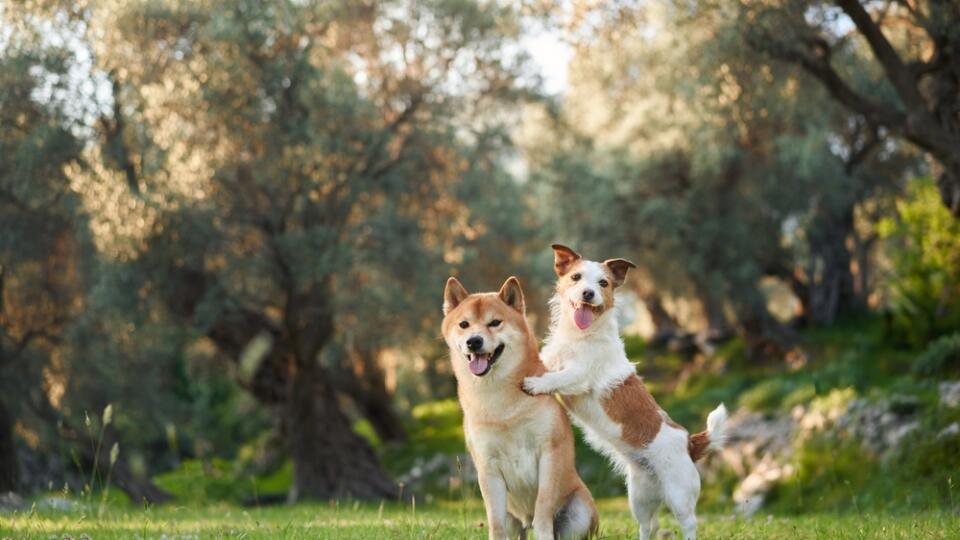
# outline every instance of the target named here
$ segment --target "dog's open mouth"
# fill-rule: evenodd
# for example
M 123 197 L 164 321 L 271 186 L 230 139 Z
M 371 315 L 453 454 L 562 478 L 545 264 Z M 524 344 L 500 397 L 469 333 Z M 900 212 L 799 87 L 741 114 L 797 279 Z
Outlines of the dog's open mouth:
M 503 351 L 505 346 L 504 344 L 500 344 L 492 353 L 469 353 L 467 356 L 469 363 L 469 368 L 472 374 L 476 376 L 482 376 L 488 373 Z
M 593 322 L 596 316 L 599 316 L 603 311 L 603 306 L 584 303 L 570 302 L 574 310 L 574 322 L 579 329 L 584 330 L 588 328 Z

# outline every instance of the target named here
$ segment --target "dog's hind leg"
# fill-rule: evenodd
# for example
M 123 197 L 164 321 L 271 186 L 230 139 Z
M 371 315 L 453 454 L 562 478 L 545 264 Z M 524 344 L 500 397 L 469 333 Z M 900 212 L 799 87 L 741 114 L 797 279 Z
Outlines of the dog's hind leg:
M 659 526 L 656 512 L 660 504 L 660 487 L 655 476 L 649 471 L 638 465 L 630 465 L 627 474 L 627 482 L 628 496 L 632 514 L 639 524 L 640 540 L 649 540 L 656 532 Z
M 693 462 L 688 456 L 684 456 L 685 459 L 680 459 L 673 463 L 670 471 L 669 481 L 665 481 L 662 486 L 663 498 L 669 508 L 679 522 L 684 540 L 696 540 L 697 522 L 695 511 L 700 489 L 700 481 L 699 474 Z

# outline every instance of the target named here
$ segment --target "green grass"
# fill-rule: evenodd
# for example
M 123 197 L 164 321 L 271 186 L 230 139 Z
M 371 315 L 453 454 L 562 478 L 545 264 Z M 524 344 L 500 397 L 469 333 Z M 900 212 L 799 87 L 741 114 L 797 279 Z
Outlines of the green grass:
M 250 509 L 224 505 L 135 509 L 109 509 L 99 516 L 95 512 L 31 512 L 0 515 L 0 538 L 83 538 L 85 534 L 92 540 L 119 538 L 267 538 L 290 539 L 308 538 L 339 539 L 454 539 L 487 538 L 482 508 L 477 499 L 464 503 L 437 503 L 429 505 L 387 504 L 382 506 L 347 502 Z M 822 514 L 797 517 L 759 517 L 746 520 L 714 515 L 701 516 L 700 538 L 765 539 L 938 539 L 957 538 L 960 533 L 960 516 L 943 513 L 924 513 L 907 515 L 850 514 L 841 516 Z M 635 538 L 636 529 L 623 498 L 602 500 L 600 504 L 602 538 Z M 661 527 L 677 530 L 673 518 L 665 513 L 661 517 Z

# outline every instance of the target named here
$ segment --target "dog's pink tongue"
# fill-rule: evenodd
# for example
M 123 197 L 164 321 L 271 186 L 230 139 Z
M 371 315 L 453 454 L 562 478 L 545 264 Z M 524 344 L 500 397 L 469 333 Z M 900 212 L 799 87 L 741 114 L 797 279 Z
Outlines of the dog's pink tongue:
M 592 324 L 593 318 L 593 310 L 587 306 L 581 306 L 576 308 L 574 314 L 574 321 L 578 328 L 582 330 L 587 329 Z
M 486 372 L 489 362 L 489 356 L 485 355 L 482 356 L 474 355 L 469 362 L 469 368 L 472 373 L 477 376 L 482 375 Z

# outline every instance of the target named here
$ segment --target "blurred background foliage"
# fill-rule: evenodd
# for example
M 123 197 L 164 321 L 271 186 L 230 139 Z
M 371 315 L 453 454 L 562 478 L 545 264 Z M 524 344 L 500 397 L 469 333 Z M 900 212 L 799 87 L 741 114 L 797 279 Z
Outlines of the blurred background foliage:
M 936 383 L 960 373 L 960 7 L 943 2 L 772 1 L 478 2 L 463 0 L 357 2 L 35 1 L 0 5 L 0 491 L 87 493 L 115 486 L 134 502 L 223 500 L 245 503 L 332 497 L 393 498 L 407 490 L 456 499 L 473 493 L 447 353 L 438 334 L 441 285 L 455 274 L 472 290 L 490 289 L 512 274 L 523 281 L 534 326 L 542 336 L 552 280 L 549 243 L 564 241 L 593 258 L 623 256 L 639 264 L 620 296 L 627 347 L 661 404 L 692 429 L 719 400 L 769 419 L 841 404 L 911 399 L 917 445 L 865 457 L 857 443 L 831 432 L 795 439 L 791 475 L 767 495 L 774 509 L 789 512 L 861 505 L 887 509 L 953 504 L 958 435 L 941 436 L 960 416 L 939 403 Z M 526 38 L 535 33 L 551 35 L 571 55 L 561 93 L 547 92 Z M 578 442 L 579 466 L 596 495 L 621 495 L 623 486 L 600 457 Z M 706 485 L 705 504 L 726 509 L 743 472 L 719 465 Z M 883 493 L 925 477 L 909 501 L 889 500 Z

